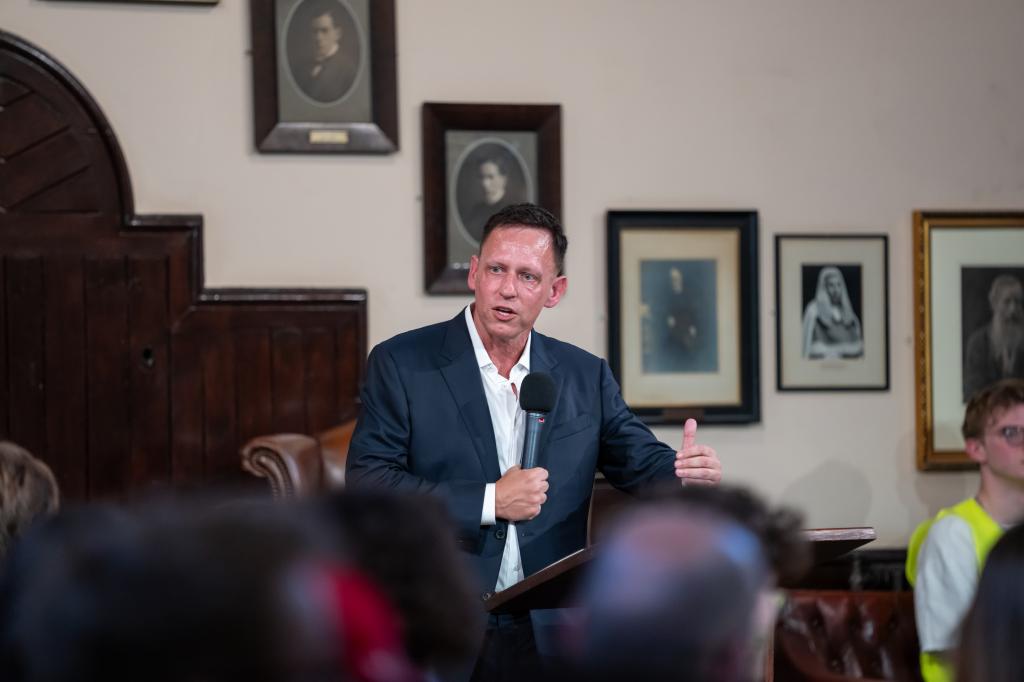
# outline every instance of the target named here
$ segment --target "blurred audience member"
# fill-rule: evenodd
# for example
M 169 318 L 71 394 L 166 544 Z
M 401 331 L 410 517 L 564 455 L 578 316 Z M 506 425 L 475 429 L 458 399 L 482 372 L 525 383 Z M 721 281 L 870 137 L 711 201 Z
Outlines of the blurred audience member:
M 25 449 L 9 441 L 0 441 L 0 559 L 6 554 L 13 540 L 38 518 L 55 513 L 59 505 L 59 492 L 55 478 L 47 465 L 34 457 Z
M 955 678 L 962 681 L 995 682 L 1019 682 L 1024 679 L 1024 658 L 1020 650 L 1021 635 L 1024 625 L 1024 523 L 1007 531 L 995 545 L 989 554 L 979 581 L 976 595 L 963 624 Z
M 791 513 L 770 513 L 754 495 L 734 489 L 702 489 L 694 488 L 633 508 L 615 526 L 586 579 L 582 593 L 582 616 L 568 632 L 568 655 L 574 678 L 593 680 L 645 679 L 655 681 L 738 682 L 755 679 L 763 673 L 763 641 L 773 624 L 777 602 L 773 592 L 776 582 L 774 564 L 789 571 L 785 550 L 806 557 L 802 542 L 795 538 L 800 517 Z
M 134 514 L 110 508 L 87 508 L 53 519 L 30 532 L 13 552 L 0 584 L 0 668 L 9 682 L 69 682 L 75 680 L 149 680 L 159 682 L 240 682 L 322 680 L 404 681 L 419 679 L 401 651 L 398 618 L 381 591 L 355 567 L 346 563 L 319 526 L 285 508 L 251 504 L 215 509 L 165 506 Z
M 457 549 L 450 520 L 442 503 L 435 498 L 426 496 L 404 496 L 383 492 L 347 490 L 317 502 L 318 508 L 326 522 L 336 528 L 353 564 L 366 574 L 371 575 L 401 615 L 405 642 L 410 659 L 422 669 L 443 672 L 462 665 L 476 655 L 483 626 L 483 614 L 473 588 L 473 576 Z

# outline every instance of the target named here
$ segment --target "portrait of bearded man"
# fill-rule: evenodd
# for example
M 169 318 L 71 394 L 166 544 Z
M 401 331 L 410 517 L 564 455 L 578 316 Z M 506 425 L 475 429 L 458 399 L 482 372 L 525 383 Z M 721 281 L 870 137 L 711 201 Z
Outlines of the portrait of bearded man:
M 988 323 L 971 333 L 966 342 L 963 371 L 963 398 L 965 402 L 977 391 L 999 380 L 1007 378 L 1024 378 L 1024 288 L 1019 278 L 1007 273 L 1003 273 L 994 278 L 988 292 L 988 301 L 992 314 Z

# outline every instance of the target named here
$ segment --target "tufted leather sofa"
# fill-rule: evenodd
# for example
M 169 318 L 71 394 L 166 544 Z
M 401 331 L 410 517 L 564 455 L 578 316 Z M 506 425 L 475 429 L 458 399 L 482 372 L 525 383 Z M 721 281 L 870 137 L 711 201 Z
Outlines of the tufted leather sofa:
M 918 669 L 918 643 L 914 615 L 913 593 L 908 591 L 862 591 L 790 590 L 777 622 L 775 633 L 775 682 L 804 681 L 878 680 L 921 681 Z

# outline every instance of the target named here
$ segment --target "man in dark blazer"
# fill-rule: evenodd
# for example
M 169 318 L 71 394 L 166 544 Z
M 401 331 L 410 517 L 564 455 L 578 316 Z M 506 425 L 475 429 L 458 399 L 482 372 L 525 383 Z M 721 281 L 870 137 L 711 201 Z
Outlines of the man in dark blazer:
M 483 599 L 584 546 L 589 502 L 597 469 L 615 486 L 630 492 L 675 476 L 687 481 L 715 484 L 721 479 L 721 467 L 713 448 L 694 444 L 696 425 L 691 419 L 684 430 L 684 448 L 678 452 L 659 441 L 628 409 L 606 362 L 576 347 L 532 331 L 541 310 L 558 304 L 568 285 L 562 270 L 567 241 L 559 221 L 549 212 L 529 203 L 503 208 L 486 223 L 479 256 L 472 256 L 468 278 L 476 301 L 450 321 L 401 334 L 378 345 L 370 354 L 361 416 L 352 439 L 347 462 L 347 484 L 432 494 L 444 499 L 457 526 L 458 542 L 478 571 Z M 557 386 L 557 399 L 542 431 L 538 467 L 524 470 L 517 465 L 522 452 L 523 419 L 514 400 L 526 372 L 548 372 Z M 477 678 L 518 677 L 533 672 L 522 667 L 526 657 L 490 652 L 492 631 L 504 627 L 492 618 L 481 659 L 491 658 L 489 671 L 477 667 Z M 532 631 L 522 634 L 529 616 L 507 624 L 515 632 L 492 645 L 506 652 L 533 646 Z

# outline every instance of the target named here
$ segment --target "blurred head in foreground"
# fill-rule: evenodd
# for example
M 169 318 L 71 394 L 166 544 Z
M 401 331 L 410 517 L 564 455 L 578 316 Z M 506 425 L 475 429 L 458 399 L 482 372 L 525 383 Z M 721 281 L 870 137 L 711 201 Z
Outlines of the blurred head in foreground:
M 697 682 L 737 682 L 755 679 L 761 670 L 764 639 L 774 622 L 776 600 L 773 592 L 777 577 L 774 552 L 766 544 L 776 531 L 767 508 L 751 494 L 737 489 L 693 488 L 639 505 L 622 517 L 603 546 L 582 589 L 583 616 L 569 633 L 570 664 L 579 679 L 603 680 L 632 679 Z M 800 517 L 793 515 L 792 524 L 797 525 Z
M 960 650 L 957 659 L 957 680 L 983 680 L 987 682 L 1017 682 L 1024 679 L 1024 657 L 1020 653 L 1020 641 L 1024 620 L 1024 523 L 1007 530 L 993 548 L 987 558 L 973 603 L 965 618 L 962 629 Z
M 0 582 L 0 668 L 9 682 L 70 682 L 74 680 L 152 680 L 158 682 L 240 682 L 322 680 L 416 680 L 403 655 L 397 616 L 380 590 L 325 539 L 315 525 L 281 507 L 249 506 L 196 509 L 171 506 L 134 513 L 107 507 L 85 508 L 54 519 L 30 532 L 12 554 Z
M 4 556 L 15 539 L 36 520 L 56 512 L 59 506 L 59 493 L 56 481 L 49 467 L 42 461 L 34 457 L 25 449 L 9 441 L 0 441 L 0 560 Z

